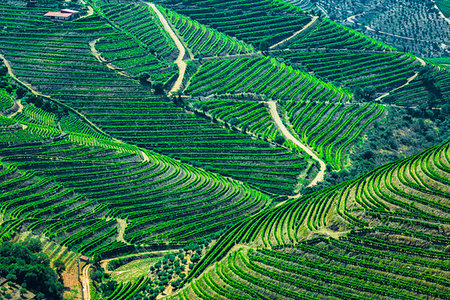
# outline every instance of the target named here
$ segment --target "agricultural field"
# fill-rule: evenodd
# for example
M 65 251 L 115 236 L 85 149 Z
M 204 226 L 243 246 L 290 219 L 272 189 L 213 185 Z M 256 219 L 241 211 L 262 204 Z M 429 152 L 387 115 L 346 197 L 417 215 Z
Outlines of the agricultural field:
M 18 266 L 11 269 L 0 263 L 0 299 L 23 298 L 100 300 L 189 299 L 448 299 L 449 290 L 450 146 L 450 72 L 444 61 L 421 58 L 418 52 L 362 31 L 334 17 L 344 15 L 339 0 L 333 13 L 322 1 L 296 0 L 187 0 L 134 1 L 120 0 L 98 0 L 40 1 L 4 0 L 0 6 L 0 249 L 0 259 Z M 42 279 L 27 271 L 37 256 L 46 267 Z M 390 23 L 367 9 L 367 16 L 401 31 L 397 18 Z M 53 20 L 43 14 L 57 11 L 71 20 Z M 442 19 L 431 13 L 427 20 L 438 27 Z M 18 248 L 28 259 L 16 259 L 11 251 Z M 434 33 L 418 32 L 431 41 Z
M 450 3 L 446 0 L 428 0 L 422 1 L 416 0 L 412 1 L 406 0 L 379 0 L 375 1 L 351 0 L 320 0 L 316 1 L 306 0 L 291 0 L 287 2 L 307 10 L 312 10 L 328 17 L 332 20 L 341 23 L 366 35 L 382 41 L 406 52 L 410 52 L 416 55 L 428 58 L 448 56 L 449 52 L 449 34 L 450 30 L 449 11 Z

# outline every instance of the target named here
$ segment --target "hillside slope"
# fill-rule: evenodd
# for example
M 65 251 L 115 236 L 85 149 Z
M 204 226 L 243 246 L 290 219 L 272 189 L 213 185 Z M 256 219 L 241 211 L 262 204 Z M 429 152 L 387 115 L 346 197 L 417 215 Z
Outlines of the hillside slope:
M 448 294 L 448 279 L 449 247 L 448 227 L 450 208 L 450 143 L 446 142 L 409 158 L 386 165 L 358 178 L 335 187 L 296 199 L 261 213 L 236 225 L 221 237 L 187 279 L 194 281 L 177 297 L 210 299 L 218 296 L 230 299 L 309 298 L 331 296 L 346 299 L 356 299 L 378 295 L 399 299 L 420 298 L 423 294 L 444 300 Z M 206 268 L 222 257 L 227 257 L 212 268 Z M 423 271 L 431 266 L 434 270 L 431 274 Z

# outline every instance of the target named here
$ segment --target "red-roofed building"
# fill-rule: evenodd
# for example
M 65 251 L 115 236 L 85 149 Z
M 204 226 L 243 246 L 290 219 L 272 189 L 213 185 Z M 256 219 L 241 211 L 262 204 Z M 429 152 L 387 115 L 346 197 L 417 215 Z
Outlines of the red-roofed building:
M 75 19 L 79 17 L 80 15 L 79 11 L 68 9 L 61 9 L 60 12 L 49 12 L 44 15 L 45 17 L 49 17 L 53 20 L 62 20 L 66 21 Z

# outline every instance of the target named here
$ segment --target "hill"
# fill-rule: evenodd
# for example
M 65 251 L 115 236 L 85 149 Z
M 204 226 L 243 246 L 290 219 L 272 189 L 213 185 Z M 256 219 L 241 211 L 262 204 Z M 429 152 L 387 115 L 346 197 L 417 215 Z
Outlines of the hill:
M 397 298 L 419 298 L 423 295 L 444 299 L 448 293 L 448 258 L 449 182 L 449 142 L 411 157 L 386 165 L 356 179 L 322 191 L 293 200 L 258 214 L 238 224 L 221 237 L 190 275 L 191 279 L 204 271 L 201 277 L 192 281 L 189 286 L 180 293 L 179 298 L 208 298 L 223 297 L 231 299 L 252 298 L 312 298 L 331 296 L 348 299 L 358 299 L 362 297 L 383 296 Z M 207 269 L 208 265 L 226 254 L 226 258 Z M 432 275 L 424 271 L 430 267 L 434 270 Z
M 118 0 L 25 1 L 5 0 L 0 6 L 0 242 L 16 242 L 39 238 L 66 289 L 66 299 L 152 299 L 165 297 L 181 299 L 376 298 L 424 298 L 445 299 L 448 289 L 448 252 L 450 101 L 450 69 L 358 32 L 324 16 L 300 9 L 299 1 L 195 0 L 146 2 Z M 43 14 L 64 8 L 80 11 L 80 16 L 68 21 L 47 19 Z
M 308 11 L 312 10 L 346 26 L 403 50 L 427 58 L 449 56 L 449 35 L 450 21 L 448 13 L 449 2 L 445 0 L 441 1 L 428 0 L 424 1 L 394 1 L 388 0 L 368 1 L 358 0 L 354 1 L 344 0 L 325 1 L 321 0 L 289 0 L 290 3 Z

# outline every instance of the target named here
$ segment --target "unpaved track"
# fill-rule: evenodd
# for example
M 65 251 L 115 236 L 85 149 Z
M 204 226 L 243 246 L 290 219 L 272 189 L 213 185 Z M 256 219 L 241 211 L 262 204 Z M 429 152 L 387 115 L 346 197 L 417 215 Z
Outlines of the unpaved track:
M 388 92 L 383 94 L 379 97 L 375 99 L 375 101 L 379 101 L 388 96 L 392 93 L 410 84 L 419 74 L 418 72 L 415 72 L 415 74 L 409 78 L 408 78 L 406 83 Z M 417 57 L 416 59 L 420 62 L 423 67 L 424 65 L 425 67 L 426 63 L 423 59 Z
M 110 69 L 116 72 L 125 77 L 131 78 L 130 77 L 130 76 L 124 72 L 119 68 L 115 66 L 111 63 L 109 63 L 102 57 L 100 52 L 96 49 L 96 43 L 102 38 L 98 38 L 89 42 L 91 52 L 97 59 L 100 63 L 104 64 Z
M 11 118 L 18 114 L 19 112 L 20 114 L 23 110 L 23 105 L 21 104 L 21 100 L 17 100 L 16 102 L 15 100 L 15 103 L 13 107 L 17 107 L 17 109 L 13 112 L 9 114 L 9 113 L 5 116 Z M 23 125 L 25 129 L 25 127 L 27 126 Z
M 93 8 L 89 5 L 88 6 L 84 0 L 80 0 L 80 2 L 84 4 L 88 9 L 87 15 L 83 16 L 78 19 L 81 19 L 86 18 L 92 16 L 94 12 Z
M 282 44 L 287 42 L 301 33 L 305 30 L 307 29 L 315 23 L 319 17 L 318 16 L 314 16 L 311 21 L 300 30 L 294 33 L 294 34 L 287 38 L 281 41 L 276 44 L 269 47 L 270 51 L 271 50 Z
M 4 63 L 8 70 L 8 74 L 14 79 L 18 82 L 27 87 L 33 94 L 50 99 L 50 100 L 58 103 L 68 108 L 82 118 L 99 132 L 107 136 L 109 136 L 107 134 L 96 125 L 89 120 L 88 118 L 78 111 L 60 102 L 53 100 L 50 96 L 42 94 L 32 88 L 31 85 L 22 81 L 15 76 L 10 65 L 9 61 L 1 54 L 0 55 L 0 59 L 2 59 Z M 19 104 L 19 111 L 17 112 L 21 112 L 20 108 L 21 104 Z
M 324 161 L 319 158 L 309 147 L 302 143 L 292 135 L 283 123 L 278 113 L 277 108 L 276 102 L 272 101 L 269 101 L 268 104 L 272 118 L 276 124 L 278 128 L 284 136 L 284 137 L 292 142 L 298 146 L 308 154 L 315 160 L 319 162 L 320 166 L 320 170 L 314 179 L 309 183 L 308 187 L 311 187 L 322 181 L 323 181 L 326 169 L 326 165 Z
M 91 299 L 90 294 L 90 280 L 89 282 L 90 275 L 89 273 L 90 265 L 85 265 L 82 270 L 81 274 L 80 279 L 82 283 L 82 287 L 83 299 L 85 300 L 89 300 Z
M 171 37 L 175 43 L 179 51 L 179 54 L 175 62 L 178 66 L 179 70 L 179 74 L 177 80 L 172 88 L 168 94 L 169 96 L 176 92 L 180 90 L 185 74 L 186 68 L 187 66 L 183 59 L 185 55 L 186 51 L 182 43 L 169 24 L 165 18 L 162 14 L 153 3 L 145 3 L 150 6 L 157 15 L 162 24 L 163 24 L 164 28 Z
M 1 54 L 0 55 L 0 59 L 2 59 L 4 63 L 8 70 L 8 74 L 15 80 L 25 86 L 34 94 L 38 96 L 40 96 L 49 97 L 47 96 L 42 94 L 33 89 L 29 83 L 26 83 L 22 81 L 15 76 L 13 72 L 10 64 L 8 60 Z

